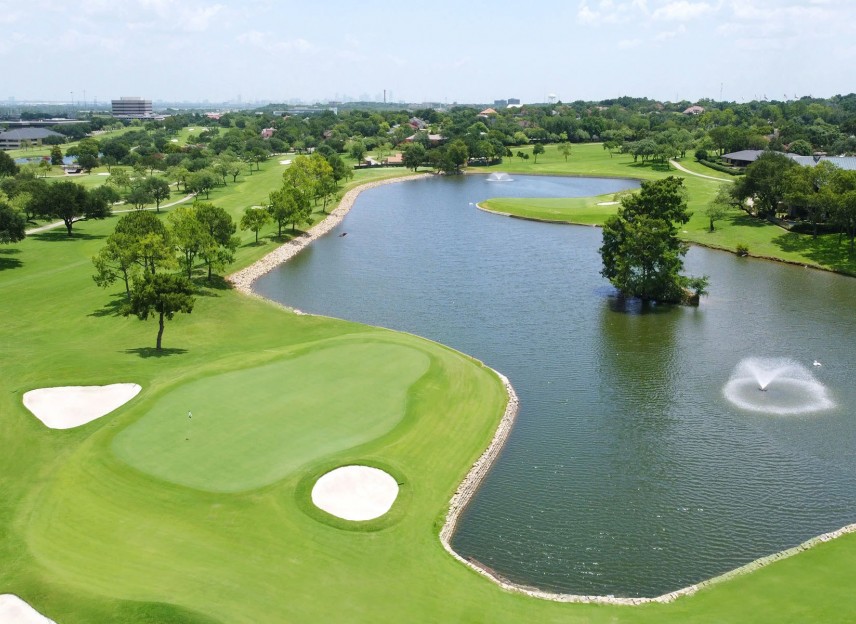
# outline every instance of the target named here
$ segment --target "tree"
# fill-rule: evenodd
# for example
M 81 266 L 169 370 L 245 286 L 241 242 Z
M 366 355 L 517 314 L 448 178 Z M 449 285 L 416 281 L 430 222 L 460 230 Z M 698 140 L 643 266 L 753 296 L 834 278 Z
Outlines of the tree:
M 160 351 L 162 347 L 162 338 L 165 324 L 165 320 L 171 320 L 176 313 L 192 313 L 195 301 L 192 292 L 190 281 L 182 276 L 170 274 L 146 274 L 141 278 L 136 280 L 132 289 L 130 303 L 124 311 L 124 316 L 135 315 L 141 320 L 146 320 L 151 316 L 158 316 L 159 326 L 156 343 L 156 349 Z
M 199 194 L 203 192 L 208 200 L 210 191 L 217 183 L 217 179 L 214 174 L 207 170 L 203 170 L 189 175 L 186 184 L 186 188 L 191 192 Z
M 469 154 L 466 144 L 461 140 L 455 140 L 448 145 L 445 152 L 443 160 L 443 169 L 448 173 L 461 173 L 461 167 L 467 162 Z
M 543 145 L 544 144 L 537 143 L 533 148 L 533 153 L 535 160 L 535 164 L 537 164 L 537 156 L 545 153 L 545 149 Z
M 568 142 L 563 142 L 559 144 L 558 149 L 559 153 L 562 154 L 566 162 L 571 154 L 572 148 L 571 144 Z M 604 144 L 604 148 L 607 149 L 606 144 Z
M 160 177 L 154 176 L 146 179 L 143 184 L 143 188 L 147 191 L 150 196 L 156 203 L 156 211 L 159 212 L 160 203 L 170 197 L 171 191 L 169 184 L 166 180 Z
M 85 219 L 103 219 L 111 214 L 110 207 L 103 198 L 89 192 L 81 185 L 68 181 L 61 181 L 50 185 L 34 199 L 38 202 L 37 209 L 38 214 L 47 217 L 53 217 L 62 219 L 67 229 L 68 236 L 72 236 L 72 228 L 74 223 Z
M 0 149 L 0 178 L 7 176 L 14 176 L 19 172 L 19 168 L 12 158 L 4 151 Z
M 709 220 L 709 231 L 714 233 L 715 227 L 715 221 L 723 219 L 734 206 L 734 199 L 731 193 L 731 189 L 725 184 L 721 184 L 714 198 L 704 211 Z
M 88 173 L 94 168 L 99 165 L 99 146 L 96 140 L 87 138 L 80 141 L 76 148 L 77 160 L 78 165 Z M 70 147 L 68 152 L 73 151 Z
M 771 152 L 765 152 L 746 168 L 745 175 L 734 183 L 733 195 L 741 201 L 752 198 L 758 217 L 764 217 L 773 216 L 779 204 L 784 198 L 786 191 L 785 177 L 788 170 L 799 165 L 794 161 L 784 155 Z
M 245 210 L 240 222 L 240 228 L 243 230 L 252 230 L 255 234 L 255 243 L 258 244 L 258 239 L 259 231 L 271 220 L 271 216 L 269 212 L 263 209 L 254 207 L 250 207 Z
M 690 218 L 682 179 L 671 176 L 662 180 L 643 182 L 640 192 L 623 198 L 617 215 L 610 217 L 604 225 L 601 252 L 603 264 L 602 273 L 623 295 L 640 298 L 645 301 L 676 302 L 687 301 L 686 286 L 692 287 L 698 296 L 703 293 L 707 284 L 707 278 L 690 278 L 680 275 L 687 246 L 678 238 L 676 224 L 685 224 Z
M 230 214 L 222 208 L 209 203 L 197 203 L 195 212 L 195 216 L 207 234 L 199 254 L 205 262 L 207 267 L 207 279 L 211 280 L 213 269 L 224 267 L 234 260 L 234 253 L 240 243 L 239 239 L 235 237 L 236 227 Z
M 171 269 L 176 263 L 170 234 L 163 222 L 153 213 L 146 211 L 135 211 L 126 214 L 118 221 L 114 233 L 128 236 L 122 243 L 133 249 L 133 261 L 140 266 L 143 271 L 154 275 L 159 269 Z
M 419 166 L 423 164 L 426 158 L 427 152 L 425 148 L 420 144 L 414 143 L 406 146 L 403 150 L 402 157 L 403 163 L 407 168 L 411 169 L 415 172 Z
M 137 258 L 137 251 L 134 240 L 128 235 L 114 231 L 107 239 L 106 244 L 92 260 L 96 272 L 93 279 L 98 286 L 106 288 L 112 284 L 121 277 L 125 287 L 126 299 L 129 304 L 131 300 L 130 282 L 133 275 Z
M 20 212 L 4 201 L 0 201 L 0 243 L 7 244 L 21 241 L 25 238 L 26 222 L 25 216 Z
M 140 184 L 131 189 L 131 190 L 126 197 L 126 202 L 131 205 L 137 210 L 143 210 L 147 204 L 154 203 L 154 199 L 149 191 L 144 185 Z
M 63 165 L 63 156 L 62 149 L 58 145 L 54 145 L 51 150 L 51 164 L 56 166 Z
M 180 205 L 167 216 L 170 226 L 171 240 L 175 249 L 181 255 L 180 263 L 186 272 L 188 280 L 192 278 L 192 273 L 195 260 L 202 250 L 208 243 L 208 236 L 202 223 L 197 219 L 195 206 Z
M 348 151 L 349 155 L 357 161 L 357 163 L 361 163 L 366 153 L 366 147 L 363 141 L 359 139 L 354 139 L 356 140 L 351 141 L 348 147 Z
M 308 199 L 293 186 L 285 184 L 282 188 L 277 191 L 270 193 L 268 211 L 278 227 L 278 237 L 282 237 L 282 229 L 285 224 L 292 223 L 292 230 L 296 230 L 297 223 L 311 223 L 311 207 Z
M 50 160 L 41 159 L 38 164 L 38 167 L 41 172 L 43 177 L 47 177 L 47 174 L 50 173 L 52 166 Z
M 120 189 L 128 189 L 131 185 L 131 178 L 126 169 L 122 168 L 117 169 L 115 168 L 110 171 L 110 175 L 106 182 Z

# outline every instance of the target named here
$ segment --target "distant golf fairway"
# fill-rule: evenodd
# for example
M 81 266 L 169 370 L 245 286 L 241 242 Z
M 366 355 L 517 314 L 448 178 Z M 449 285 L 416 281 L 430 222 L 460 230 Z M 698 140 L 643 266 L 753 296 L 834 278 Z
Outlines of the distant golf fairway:
M 137 469 L 167 481 L 207 491 L 232 492 L 263 486 L 278 480 L 305 463 L 372 440 L 390 431 L 404 416 L 408 388 L 429 368 L 429 358 L 418 350 L 384 342 L 343 343 L 283 359 L 267 365 L 215 375 L 192 381 L 161 397 L 142 418 L 117 435 L 112 446 L 118 457 Z

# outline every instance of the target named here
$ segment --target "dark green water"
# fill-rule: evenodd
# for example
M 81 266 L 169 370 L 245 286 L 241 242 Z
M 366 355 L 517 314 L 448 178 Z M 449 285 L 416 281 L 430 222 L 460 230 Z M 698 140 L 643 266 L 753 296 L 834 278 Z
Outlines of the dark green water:
M 710 275 L 712 291 L 699 308 L 640 308 L 622 304 L 599 272 L 600 229 L 529 222 L 483 213 L 469 203 L 497 196 L 583 196 L 612 191 L 620 181 L 520 177 L 510 183 L 488 183 L 481 175 L 459 179 L 433 179 L 383 187 L 363 193 L 338 229 L 257 283 L 257 292 L 300 309 L 412 332 L 445 343 L 481 359 L 509 377 L 522 400 L 519 417 L 506 448 L 462 520 L 453 545 L 464 557 L 473 557 L 509 579 L 552 591 L 650 597 L 697 582 L 856 520 L 856 446 L 855 279 L 693 248 L 687 257 L 688 273 Z M 782 416 L 739 409 L 723 397 L 723 388 L 738 363 L 749 357 L 789 358 L 804 365 L 825 386 L 837 407 L 816 413 Z

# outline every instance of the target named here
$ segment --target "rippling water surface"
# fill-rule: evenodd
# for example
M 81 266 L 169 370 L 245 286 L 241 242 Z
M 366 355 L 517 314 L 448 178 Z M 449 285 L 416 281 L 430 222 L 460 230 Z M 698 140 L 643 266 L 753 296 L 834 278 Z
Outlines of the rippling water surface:
M 509 579 L 552 591 L 651 597 L 707 578 L 856 520 L 855 409 L 856 279 L 693 248 L 688 256 L 688 273 L 710 275 L 711 293 L 698 309 L 623 306 L 599 272 L 600 229 L 521 221 L 482 212 L 469 204 L 495 196 L 588 196 L 633 186 L 628 181 L 517 177 L 511 183 L 491 184 L 479 175 L 459 179 L 429 179 L 365 191 L 339 228 L 257 283 L 259 293 L 301 309 L 417 333 L 467 352 L 509 376 L 522 401 L 519 419 L 499 460 L 466 513 L 452 545 L 465 557 L 473 557 Z M 742 410 L 723 398 L 723 389 L 736 365 L 746 357 L 782 357 L 803 363 L 822 362 L 811 371 L 827 388 L 836 407 L 820 413 L 784 417 Z

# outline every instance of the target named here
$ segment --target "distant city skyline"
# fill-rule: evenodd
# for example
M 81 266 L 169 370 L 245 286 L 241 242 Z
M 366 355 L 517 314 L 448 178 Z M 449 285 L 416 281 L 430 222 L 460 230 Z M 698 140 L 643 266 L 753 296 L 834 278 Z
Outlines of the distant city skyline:
M 134 95 L 157 101 L 231 103 L 350 100 L 380 101 L 385 89 L 390 102 L 490 103 L 497 99 L 520 98 L 522 102 L 545 102 L 552 93 L 561 101 L 608 99 L 625 95 L 671 101 L 781 99 L 843 95 L 856 89 L 856 46 L 851 31 L 856 19 L 856 3 L 827 0 L 548 0 L 526 7 L 517 2 L 467 3 L 438 0 L 421 10 L 390 9 L 389 4 L 340 2 L 304 3 L 287 0 L 127 0 L 120 9 L 107 0 L 80 0 L 74 3 L 34 0 L 26 3 L 0 2 L 0 64 L 3 68 L 0 100 L 93 103 Z

